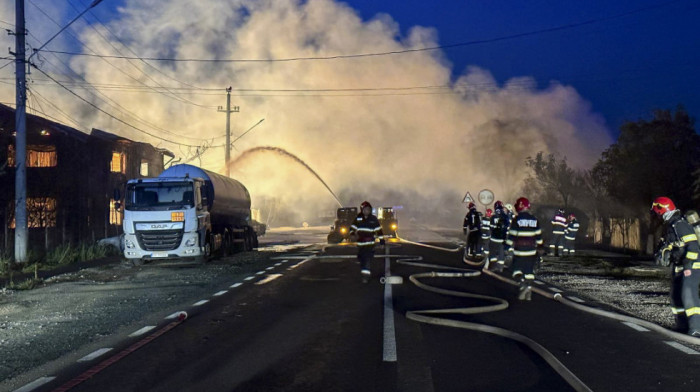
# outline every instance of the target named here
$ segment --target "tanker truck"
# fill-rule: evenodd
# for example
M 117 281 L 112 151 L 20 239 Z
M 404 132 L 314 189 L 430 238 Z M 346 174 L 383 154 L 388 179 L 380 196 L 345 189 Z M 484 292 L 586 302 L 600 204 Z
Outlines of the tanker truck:
M 187 164 L 179 164 L 166 169 L 158 178 L 133 179 L 127 182 L 126 187 L 123 225 L 124 235 L 123 245 L 125 258 L 136 264 L 142 264 L 145 259 L 191 259 L 201 262 L 208 260 L 215 254 L 227 255 L 236 251 L 252 250 L 258 246 L 258 232 L 263 225 L 251 219 L 251 200 L 248 190 L 239 181 Z M 119 200 L 117 190 L 114 199 Z

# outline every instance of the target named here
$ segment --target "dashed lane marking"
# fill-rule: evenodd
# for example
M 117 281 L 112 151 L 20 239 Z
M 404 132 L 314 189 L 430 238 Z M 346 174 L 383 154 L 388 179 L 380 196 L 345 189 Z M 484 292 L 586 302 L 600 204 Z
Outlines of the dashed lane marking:
M 168 320 L 177 318 L 183 311 L 177 311 L 177 312 L 170 314 L 164 318 Z
M 52 376 L 48 376 L 50 377 L 41 377 L 37 379 L 32 382 L 27 384 L 20 388 L 15 390 L 14 392 L 30 392 L 50 382 L 56 378 Z
M 274 269 L 274 266 L 272 266 L 267 268 L 266 267 L 266 271 L 270 271 L 270 270 Z
M 255 274 L 257 275 L 261 275 L 265 273 L 265 271 L 260 271 Z
M 632 322 L 630 322 L 624 321 L 626 322 L 621 322 L 631 328 L 636 330 L 640 332 L 649 332 L 650 330 L 642 326 Z
M 230 288 L 236 288 L 242 285 L 244 283 L 237 282 L 239 283 L 236 283 L 230 286 Z
M 214 294 L 213 295 L 213 296 L 217 296 L 217 297 L 225 294 L 229 291 L 227 290 L 223 290 L 218 292 Z
M 577 297 L 572 296 L 568 296 L 570 297 L 566 297 L 569 299 L 579 303 L 585 303 L 585 301 Z
M 92 360 L 103 355 L 104 354 L 112 350 L 112 348 L 101 348 L 79 359 L 77 362 L 87 362 Z
M 281 263 L 286 263 L 290 260 L 284 259 L 286 260 L 282 260 Z
M 537 280 L 534 281 L 534 282 L 539 285 L 545 285 L 545 283 L 541 281 Z
M 209 300 L 201 300 L 197 302 L 192 305 L 193 306 L 200 306 L 205 304 L 209 302 Z
M 247 277 L 243 280 L 248 281 L 255 279 L 255 276 L 250 276 L 248 277 Z
M 280 262 L 277 263 L 273 266 L 278 267 L 282 265 L 282 263 Z
M 254 284 L 256 285 L 263 285 L 272 281 L 282 276 L 282 274 L 270 274 L 272 275 L 268 275 L 266 278 L 259 281 Z
M 558 293 L 562 293 L 563 291 L 557 288 L 551 287 L 549 289 L 554 292 Z
M 397 353 L 395 327 L 393 303 L 392 290 L 392 284 L 384 284 L 384 314 L 383 337 L 383 362 L 397 362 Z M 391 261 L 389 257 L 389 248 L 385 247 L 385 254 L 385 278 L 389 278 L 391 275 L 390 265 Z
M 296 268 L 307 262 L 313 258 L 308 258 L 300 262 L 289 267 L 288 270 L 291 270 Z
M 690 355 L 700 355 L 700 352 L 699 352 L 677 342 L 673 341 L 665 341 L 665 343 L 674 348 L 678 349 L 678 350 Z
M 136 337 L 144 334 L 154 329 L 156 327 L 154 326 L 146 326 L 142 328 L 136 331 L 127 336 L 132 337 Z

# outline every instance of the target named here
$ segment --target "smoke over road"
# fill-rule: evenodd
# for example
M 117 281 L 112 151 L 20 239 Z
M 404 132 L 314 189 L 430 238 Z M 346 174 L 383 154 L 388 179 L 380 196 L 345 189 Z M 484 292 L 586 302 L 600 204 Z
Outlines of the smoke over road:
M 232 101 L 242 109 L 231 117 L 235 136 L 263 116 L 266 122 L 235 145 L 240 151 L 271 144 L 300 155 L 351 206 L 366 199 L 381 205 L 405 205 L 405 213 L 454 225 L 459 224 L 463 210 L 460 200 L 466 190 L 493 189 L 497 199 L 512 200 L 517 197 L 526 173 L 524 159 L 541 151 L 566 155 L 573 166 L 581 167 L 589 164 L 611 140 L 603 121 L 573 87 L 552 82 L 542 90 L 527 76 L 500 83 L 486 70 L 475 66 L 454 72 L 441 51 L 433 51 L 387 56 L 329 60 L 271 62 L 179 62 L 130 60 L 43 54 L 36 60 L 41 68 L 62 80 L 75 79 L 69 86 L 86 98 L 131 123 L 150 129 L 124 110 L 111 106 L 90 94 L 90 89 L 74 75 L 79 74 L 135 115 L 183 137 L 166 136 L 182 143 L 202 143 L 193 137 L 220 143 L 226 117 L 215 109 L 226 102 L 224 88 L 233 86 Z M 331 0 L 232 0 L 210 1 L 168 0 L 151 1 L 127 0 L 108 24 L 109 30 L 77 23 L 74 31 L 87 47 L 100 54 L 137 53 L 143 56 L 188 59 L 260 59 L 325 56 L 393 51 L 439 45 L 437 30 L 416 25 L 403 34 L 390 15 L 381 14 L 365 21 L 347 4 Z M 289 213 L 289 224 L 311 219 L 336 207 L 313 177 L 278 154 L 245 157 L 245 165 L 236 165 L 235 176 L 248 186 L 256 204 L 274 200 L 280 211 Z M 152 143 L 186 156 L 191 149 L 152 139 L 98 113 L 35 73 L 31 88 L 83 124 Z M 34 34 L 45 40 L 53 30 L 44 16 L 28 4 L 28 26 L 45 26 Z M 223 149 L 211 148 L 201 158 L 202 165 L 215 171 L 223 166 Z M 0 101 L 13 101 L 12 85 L 0 84 Z M 65 36 L 51 49 L 74 49 L 77 43 Z M 11 10 L 11 0 L 0 0 L 0 10 Z M 60 119 L 66 118 L 46 104 L 42 108 Z M 12 66 L 0 70 L 0 77 L 12 77 Z M 170 89 L 142 87 L 139 82 L 152 86 L 157 83 Z M 14 46 L 7 36 L 0 43 Z M 221 88 L 214 91 L 192 87 Z M 31 97 L 30 105 L 38 107 Z

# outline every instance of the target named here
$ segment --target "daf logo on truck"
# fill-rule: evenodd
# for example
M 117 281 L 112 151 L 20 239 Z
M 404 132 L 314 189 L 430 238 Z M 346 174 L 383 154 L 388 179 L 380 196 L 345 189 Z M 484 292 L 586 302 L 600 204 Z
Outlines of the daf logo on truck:
M 157 178 L 136 179 L 128 181 L 126 187 L 124 221 L 124 257 L 140 265 L 145 259 L 160 258 L 207 260 L 215 253 L 227 255 L 237 250 L 243 251 L 257 248 L 257 236 L 264 234 L 265 226 L 251 219 L 251 201 L 249 191 L 239 181 L 190 165 L 183 164 L 170 167 Z

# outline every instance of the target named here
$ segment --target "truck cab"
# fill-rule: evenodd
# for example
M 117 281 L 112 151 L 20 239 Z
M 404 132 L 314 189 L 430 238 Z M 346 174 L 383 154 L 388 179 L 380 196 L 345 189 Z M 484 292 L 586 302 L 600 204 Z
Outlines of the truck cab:
M 348 239 L 350 235 L 350 228 L 358 214 L 358 210 L 357 207 L 345 207 L 337 209 L 335 223 L 331 226 L 331 230 L 327 237 L 328 243 L 333 244 L 341 243 L 344 240 Z
M 206 186 L 201 178 L 185 178 L 156 178 L 132 180 L 127 183 L 125 198 L 125 213 L 123 222 L 124 236 L 124 257 L 137 260 L 190 257 L 198 258 L 211 256 L 212 244 L 205 235 L 212 230 L 207 203 Z
M 383 232 L 385 236 L 390 236 L 396 238 L 397 236 L 398 222 L 395 211 L 393 207 L 381 207 L 377 209 L 377 217 L 380 223 Z

